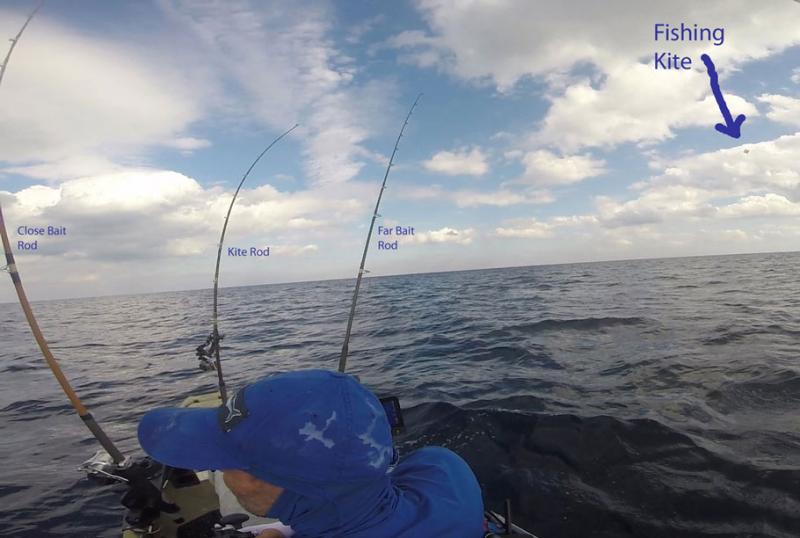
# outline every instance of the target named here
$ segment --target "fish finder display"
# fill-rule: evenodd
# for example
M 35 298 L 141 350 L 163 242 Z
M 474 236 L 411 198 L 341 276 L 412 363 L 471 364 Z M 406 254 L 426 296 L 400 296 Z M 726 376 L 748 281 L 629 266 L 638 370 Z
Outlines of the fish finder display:
M 386 397 L 380 399 L 387 416 L 393 435 L 397 435 L 403 433 L 405 430 L 405 425 L 398 397 Z

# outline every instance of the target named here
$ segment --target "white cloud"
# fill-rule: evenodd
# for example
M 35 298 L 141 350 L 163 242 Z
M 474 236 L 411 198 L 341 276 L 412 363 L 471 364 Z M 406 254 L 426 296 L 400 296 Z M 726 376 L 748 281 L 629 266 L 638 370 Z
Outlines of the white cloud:
M 474 228 L 461 229 L 457 229 L 449 227 L 444 227 L 440 229 L 417 233 L 413 236 L 407 236 L 407 242 L 420 243 L 420 244 L 431 243 L 453 243 L 463 245 L 467 245 L 471 244 L 476 234 Z
M 539 245 L 563 256 L 570 251 L 579 259 L 606 259 L 649 256 L 690 255 L 761 250 L 783 250 L 800 248 L 800 227 L 796 224 L 800 211 L 800 168 L 795 157 L 800 151 L 800 133 L 773 140 L 659 162 L 661 173 L 638 183 L 631 190 L 632 198 L 625 200 L 604 196 L 595 197 L 595 210 L 590 214 L 556 216 L 543 221 L 533 218 L 507 221 L 495 229 L 494 235 L 500 238 L 525 238 L 542 240 Z M 737 219 L 737 226 L 730 226 L 733 219 Z
M 302 125 L 291 136 L 302 141 L 306 175 L 317 183 L 340 183 L 354 178 L 373 154 L 362 146 L 369 135 L 385 128 L 395 85 L 378 79 L 357 80 L 358 66 L 336 46 L 334 20 L 329 6 L 307 2 L 272 2 L 268 10 L 256 2 L 211 0 L 204 2 L 160 0 L 157 4 L 165 16 L 161 23 L 169 30 L 163 34 L 131 37 L 80 32 L 41 13 L 30 27 L 10 66 L 3 88 L 3 102 L 13 104 L 0 109 L 0 121 L 5 127 L 0 134 L 0 160 L 10 164 L 6 171 L 55 181 L 113 171 L 103 159 L 129 166 L 146 164 L 147 149 L 155 145 L 178 149 L 183 155 L 210 145 L 210 141 L 189 135 L 191 124 L 221 112 L 221 123 L 282 132 L 297 121 Z M 0 35 L 12 35 L 24 19 L 24 14 L 0 10 Z M 378 22 L 366 21 L 361 31 Z
M 525 240 L 537 242 L 534 250 L 513 248 L 517 258 L 516 263 L 562 263 L 566 261 L 586 261 L 677 256 L 685 256 L 742 253 L 758 251 L 778 251 L 797 250 L 800 245 L 800 228 L 795 217 L 754 219 L 731 226 L 731 220 L 726 218 L 689 219 L 679 218 L 654 223 L 612 228 L 600 226 L 600 220 L 592 215 L 575 215 L 552 218 L 546 221 L 534 219 L 512 221 L 495 230 L 496 242 Z M 526 258 L 526 251 L 532 254 Z
M 303 256 L 318 252 L 319 250 L 318 246 L 313 244 L 308 244 L 304 245 L 276 245 L 272 248 L 274 251 L 276 256 Z
M 274 1 L 267 10 L 257 2 L 211 0 L 201 3 L 179 0 L 163 0 L 160 4 L 165 13 L 182 29 L 188 29 L 195 38 L 196 55 L 190 63 L 212 63 L 216 72 L 224 75 L 230 87 L 223 99 L 226 107 L 240 112 L 243 121 L 255 121 L 283 131 L 297 121 L 301 126 L 294 134 L 303 140 L 306 174 L 318 184 L 342 183 L 354 178 L 362 168 L 369 153 L 363 146 L 364 141 L 384 121 L 387 102 L 393 94 L 393 85 L 377 80 L 360 83 L 357 79 L 358 70 L 353 61 L 336 46 L 331 36 L 335 18 L 324 3 Z
M 619 201 L 606 196 L 596 197 L 597 217 L 604 227 L 628 227 L 675 221 L 695 222 L 699 219 L 742 217 L 763 217 L 778 218 L 796 215 L 797 208 L 794 200 L 800 199 L 800 167 L 795 156 L 800 152 L 800 134 L 783 136 L 778 139 L 690 156 L 663 163 L 663 173 L 635 185 L 636 198 L 625 201 Z
M 494 233 L 497 237 L 512 238 L 536 238 L 540 239 L 553 237 L 558 230 L 563 229 L 589 229 L 598 223 L 598 219 L 592 215 L 574 215 L 570 216 L 562 216 L 554 217 L 545 222 L 535 218 L 523 219 L 514 219 L 504 222 L 504 225 L 496 228 Z
M 16 226 L 65 226 L 68 232 L 63 238 L 43 238 L 38 253 L 17 253 L 17 259 L 34 297 L 90 295 L 208 287 L 221 226 L 233 191 L 216 186 L 205 187 L 189 176 L 166 170 L 125 168 L 109 174 L 71 179 L 52 186 L 38 185 L 11 192 L 0 191 L 0 198 L 12 242 L 24 239 L 16 235 Z M 240 191 L 226 235 L 226 247 L 273 247 L 270 258 L 224 257 L 224 285 L 231 285 L 331 277 L 327 271 L 342 271 L 342 263 L 308 264 L 309 256 L 340 260 L 340 249 L 354 231 L 353 221 L 364 222 L 374 193 L 374 185 L 351 181 L 343 185 L 320 185 L 304 191 L 283 192 L 268 184 Z M 3 294 L 1 300 L 11 300 L 11 295 Z
M 462 175 L 481 176 L 487 173 L 489 169 L 486 156 L 481 149 L 477 147 L 473 147 L 472 149 L 462 148 L 453 152 L 449 151 L 441 151 L 435 154 L 431 159 L 424 161 L 423 165 L 427 170 L 438 173 L 448 175 Z
M 8 221 L 33 225 L 65 226 L 69 232 L 64 238 L 43 240 L 42 255 L 93 260 L 98 263 L 115 263 L 172 256 L 192 255 L 198 252 L 198 242 L 204 240 L 208 248 L 213 226 L 219 219 L 208 219 L 213 200 L 221 195 L 219 191 L 206 192 L 192 179 L 174 172 L 146 170 L 128 170 L 112 174 L 69 180 L 56 187 L 33 186 L 12 194 L 12 201 L 5 206 Z
M 606 172 L 605 163 L 602 159 L 596 159 L 589 155 L 571 155 L 559 156 L 547 150 L 539 150 L 526 153 L 521 159 L 525 167 L 525 172 L 521 182 L 537 185 L 553 185 L 577 183 L 587 178 L 600 175 Z
M 166 146 L 175 148 L 186 152 L 190 152 L 199 149 L 210 147 L 211 143 L 210 140 L 191 137 L 180 137 L 165 143 Z
M 387 44 L 391 47 L 403 50 L 411 50 L 412 52 L 400 55 L 401 61 L 412 63 L 424 68 L 439 66 L 442 62 L 444 54 L 442 44 L 439 39 L 430 36 L 419 30 L 406 30 L 388 39 Z
M 677 185 L 653 189 L 635 199 L 620 203 L 606 196 L 598 196 L 595 201 L 598 211 L 598 217 L 603 225 L 609 227 L 630 226 L 660 222 L 666 218 L 681 218 L 711 216 L 715 210 L 709 202 L 712 196 L 706 190 Z
M 85 214 L 98 213 L 112 214 L 116 212 L 153 212 L 172 209 L 189 200 L 194 201 L 203 194 L 202 187 L 194 180 L 180 173 L 165 171 L 134 170 L 102 176 L 97 176 L 65 181 L 57 189 L 60 193 L 59 206 L 72 212 Z
M 155 57 L 140 50 L 140 44 L 132 45 L 99 36 L 88 37 L 54 21 L 44 9 L 34 20 L 16 49 L 3 81 L 0 115 L 0 160 L 15 166 L 30 166 L 33 174 L 42 175 L 36 166 L 56 162 L 96 159 L 91 155 L 120 156 L 142 147 L 168 144 L 187 130 L 193 122 L 201 117 L 203 94 L 191 82 L 193 76 L 176 67 L 167 55 Z M 0 35 L 14 35 L 24 19 L 25 14 L 0 9 Z
M 448 192 L 439 185 L 433 184 L 431 185 L 420 185 L 406 186 L 397 193 L 398 198 L 408 200 L 429 200 L 446 197 Z
M 795 68 L 792 73 L 791 79 L 794 83 L 799 84 L 800 84 L 800 68 Z
M 139 169 L 69 180 L 52 187 L 40 185 L 5 194 L 4 209 L 8 221 L 30 224 L 66 226 L 70 232 L 67 238 L 50 244 L 48 252 L 96 260 L 100 263 L 175 256 L 192 256 L 213 250 L 232 194 L 218 187 L 204 188 L 192 178 L 173 171 Z M 353 184 L 348 188 L 322 188 L 294 193 L 281 192 L 268 184 L 241 191 L 228 229 L 227 245 L 235 245 L 237 241 L 255 241 L 258 245 L 269 237 L 278 251 L 292 256 L 315 251 L 318 246 L 293 242 L 284 244 L 276 240 L 276 234 L 304 237 L 310 232 L 327 230 L 334 223 L 349 222 L 365 207 L 362 202 L 368 189 L 363 185 Z M 330 220 L 317 219 L 316 215 L 326 215 Z
M 10 166 L 0 169 L 2 172 L 18 174 L 37 179 L 42 179 L 50 183 L 56 183 L 68 179 L 101 175 L 117 171 L 124 167 L 119 164 L 106 158 L 95 155 L 74 155 L 37 164 L 31 164 L 19 166 Z
M 588 79 L 571 85 L 563 93 L 554 98 L 551 106 L 542 123 L 541 129 L 531 136 L 531 142 L 551 144 L 570 152 L 590 146 L 612 147 L 625 142 L 658 142 L 674 137 L 674 129 L 692 126 L 707 126 L 711 131 L 715 123 L 721 120 L 719 109 L 709 90 L 707 75 L 691 71 L 676 77 L 675 72 L 655 71 L 648 65 L 637 63 L 623 66 L 608 75 L 608 79 L 602 87 L 596 89 Z M 726 99 L 731 111 L 751 117 L 758 115 L 757 109 L 737 95 L 728 92 Z
M 347 34 L 345 39 L 347 43 L 354 45 L 361 43 L 365 36 L 372 32 L 379 25 L 384 22 L 386 17 L 382 14 L 367 18 L 348 28 L 346 34 Z
M 27 209 L 28 216 L 38 216 L 46 209 L 59 203 L 61 197 L 61 193 L 60 189 L 56 189 L 41 185 L 35 185 L 16 193 L 16 199 L 11 199 Z M 3 205 L 11 205 L 9 202 Z
M 507 189 L 500 189 L 496 191 L 481 192 L 468 190 L 461 190 L 452 192 L 447 196 L 459 207 L 475 207 L 483 205 L 502 207 L 521 204 L 545 204 L 554 201 L 552 194 L 547 191 L 534 191 L 529 193 L 512 191 Z
M 561 227 L 576 227 L 596 224 L 598 221 L 596 217 L 592 215 L 571 215 L 569 216 L 563 216 L 555 217 L 550 220 L 550 225 Z
M 796 216 L 800 215 L 800 203 L 795 203 L 780 195 L 769 193 L 762 196 L 751 196 L 743 197 L 737 202 L 720 208 L 719 213 L 720 217 L 733 218 L 760 217 L 773 217 Z
M 779 95 L 763 94 L 758 97 L 759 102 L 768 104 L 770 109 L 765 116 L 770 119 L 777 122 L 792 125 L 790 126 L 800 127 L 800 99 Z
M 519 221 L 508 226 L 495 228 L 495 235 L 499 237 L 510 238 L 546 238 L 552 236 L 553 230 L 553 226 L 547 223 L 541 222 L 534 218 L 524 221 Z
M 294 230 L 320 228 L 329 225 L 329 221 L 322 219 L 311 219 L 303 217 L 295 217 L 289 219 L 286 223 L 286 227 Z
M 504 187 L 491 191 L 479 191 L 467 189 L 447 189 L 435 184 L 426 186 L 413 186 L 407 187 L 397 194 L 398 198 L 409 200 L 425 200 L 450 201 L 458 207 L 465 208 L 483 206 L 490 206 L 501 207 L 524 204 L 545 204 L 554 202 L 553 194 L 546 190 L 511 190 Z
M 676 159 L 670 162 L 663 163 L 664 172 L 643 184 L 650 189 L 681 185 L 702 189 L 720 197 L 729 196 L 742 196 L 769 191 L 794 197 L 800 194 L 800 167 L 797 163 L 797 156 L 800 151 L 800 133 L 771 140 L 729 148 Z
M 710 130 L 721 117 L 710 92 L 707 76 L 699 58 L 701 52 L 710 52 L 723 78 L 746 62 L 776 54 L 800 42 L 800 12 L 778 3 L 751 4 L 743 1 L 711 0 L 702 3 L 686 0 L 656 4 L 615 1 L 574 4 L 567 2 L 519 2 L 419 0 L 417 4 L 431 31 L 406 33 L 389 42 L 421 66 L 434 66 L 463 79 L 492 84 L 501 92 L 511 92 L 522 78 L 537 77 L 551 85 L 548 98 L 552 104 L 534 141 L 554 145 L 568 152 L 587 147 L 611 147 L 624 142 L 657 142 L 674 136 L 675 129 L 707 125 Z M 720 48 L 705 42 L 654 42 L 654 21 L 710 21 L 726 30 L 726 43 Z M 668 51 L 693 58 L 693 71 L 657 71 L 652 67 L 654 51 Z M 728 90 L 725 97 L 733 114 L 757 115 L 756 109 Z
M 718 64 L 730 66 L 735 63 L 768 56 L 800 42 L 797 30 L 800 14 L 789 6 L 767 3 L 755 5 L 743 1 L 713 0 L 699 4 L 691 0 L 680 0 L 659 4 L 631 3 L 621 0 L 599 3 L 582 3 L 498 2 L 491 0 L 456 2 L 445 0 L 417 0 L 417 6 L 429 25 L 430 32 L 412 31 L 394 37 L 391 43 L 413 55 L 435 51 L 438 66 L 463 79 L 490 79 L 500 91 L 507 91 L 523 78 L 567 71 L 580 64 L 591 63 L 605 70 L 641 58 L 652 60 L 654 51 L 661 48 L 697 58 L 700 51 L 713 50 Z M 654 42 L 653 35 L 655 21 L 710 21 L 726 30 L 726 41 L 723 47 L 709 47 L 709 42 Z
M 800 169 L 795 155 L 800 154 L 800 133 L 763 142 L 669 159 L 659 155 L 652 164 L 657 174 L 631 186 L 628 197 L 596 196 L 594 210 L 586 214 L 563 215 L 540 220 L 536 218 L 509 220 L 494 228 L 494 235 L 499 240 L 536 240 L 536 261 L 593 260 L 645 257 L 700 255 L 762 251 L 797 250 L 800 246 Z

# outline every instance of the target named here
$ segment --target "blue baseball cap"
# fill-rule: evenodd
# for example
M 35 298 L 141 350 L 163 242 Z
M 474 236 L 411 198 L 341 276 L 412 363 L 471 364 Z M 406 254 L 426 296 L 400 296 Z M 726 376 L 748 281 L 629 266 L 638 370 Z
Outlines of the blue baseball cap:
M 269 376 L 241 389 L 219 408 L 163 408 L 150 411 L 143 416 L 138 427 L 138 438 L 143 449 L 157 461 L 173 467 L 196 470 L 243 470 L 269 483 L 295 491 L 313 495 L 316 488 L 333 483 L 357 483 L 371 481 L 385 474 L 395 454 L 389 424 L 379 399 L 351 376 L 326 370 L 304 370 Z

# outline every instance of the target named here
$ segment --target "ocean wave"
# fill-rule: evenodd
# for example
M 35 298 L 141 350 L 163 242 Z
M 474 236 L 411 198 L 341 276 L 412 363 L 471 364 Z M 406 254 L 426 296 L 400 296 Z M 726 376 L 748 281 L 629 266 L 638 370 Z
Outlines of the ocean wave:
M 722 412 L 728 413 L 741 410 L 768 409 L 776 411 L 792 408 L 796 409 L 800 404 L 800 372 L 784 369 L 764 374 L 747 381 L 736 381 L 723 383 L 719 388 L 708 393 L 709 405 Z
M 800 337 L 800 330 L 790 328 L 780 324 L 760 324 L 754 323 L 745 327 L 729 325 L 719 327 L 714 331 L 718 334 L 704 338 L 703 343 L 707 345 L 723 345 L 743 340 L 749 337 L 761 335 L 774 335 L 795 338 Z
M 800 526 L 800 493 L 797 488 L 800 470 L 766 469 L 732 461 L 696 444 L 688 435 L 682 434 L 657 421 L 649 419 L 622 420 L 608 416 L 589 416 L 542 414 L 530 409 L 523 412 L 460 408 L 439 402 L 419 405 L 406 411 L 408 431 L 400 444 L 404 453 L 429 444 L 449 447 L 467 459 L 485 489 L 488 506 L 500 506 L 504 498 L 511 498 L 517 521 L 541 536 L 577 537 L 634 537 L 762 536 L 789 538 Z M 763 533 L 763 521 L 770 521 L 770 533 Z
M 639 317 L 591 317 L 587 318 L 547 319 L 535 322 L 513 325 L 508 328 L 521 332 L 530 334 L 548 331 L 573 330 L 576 331 L 599 331 L 609 327 L 643 325 L 648 324 L 649 320 Z

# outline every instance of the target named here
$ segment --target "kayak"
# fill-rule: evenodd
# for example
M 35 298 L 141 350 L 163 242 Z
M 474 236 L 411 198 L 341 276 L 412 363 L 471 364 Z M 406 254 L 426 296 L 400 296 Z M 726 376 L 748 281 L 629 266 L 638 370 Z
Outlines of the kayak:
M 485 511 L 485 518 L 488 531 L 484 538 L 500 537 L 504 536 L 513 537 L 537 538 L 535 535 L 520 527 L 512 522 L 509 526 L 507 523 L 507 517 L 491 510 Z

